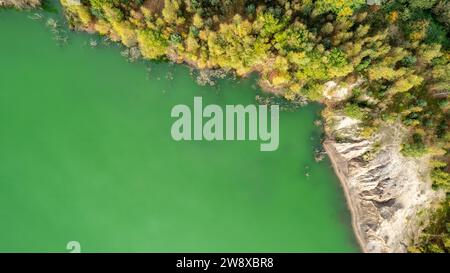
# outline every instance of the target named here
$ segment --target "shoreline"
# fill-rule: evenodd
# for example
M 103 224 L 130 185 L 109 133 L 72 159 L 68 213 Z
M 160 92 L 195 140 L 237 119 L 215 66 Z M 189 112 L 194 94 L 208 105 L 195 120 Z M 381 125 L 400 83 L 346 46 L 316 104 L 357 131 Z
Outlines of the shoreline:
M 338 160 L 340 157 L 331 144 L 332 140 L 326 139 L 322 144 L 332 164 L 333 170 L 339 180 L 345 196 L 347 207 L 350 212 L 353 232 L 360 250 L 364 253 L 368 253 L 364 239 L 364 235 L 357 223 L 360 217 L 353 203 L 347 183 L 346 174 L 342 173 L 343 166 L 338 166 L 344 162 L 339 163 Z M 271 86 L 267 80 L 263 80 L 262 72 L 255 67 L 248 73 L 236 76 L 240 78 L 245 78 L 255 72 L 258 76 L 257 83 L 262 92 L 279 96 L 282 89 Z M 167 59 L 177 64 L 183 64 L 198 71 L 219 70 L 227 71 L 222 68 L 218 67 L 210 67 L 200 68 L 196 62 L 188 59 L 184 56 L 173 54 L 166 54 Z M 326 107 L 330 107 L 326 100 L 319 100 L 318 103 Z M 325 122 L 324 118 L 321 114 L 321 120 Z
M 353 233 L 354 234 L 361 251 L 364 253 L 368 252 L 364 242 L 364 235 L 358 225 L 359 214 L 353 203 L 348 186 L 347 181 L 347 176 L 343 172 L 347 167 L 347 162 L 339 156 L 334 148 L 331 143 L 333 141 L 326 139 L 322 144 L 324 149 L 328 156 L 332 165 L 334 172 L 337 176 L 344 193 L 347 205 L 351 215 L 351 218 Z
M 335 151 L 334 147 L 329 144 L 332 141 L 326 139 L 322 144 L 332 164 L 333 170 L 339 180 L 344 192 L 347 206 L 350 211 L 351 217 L 353 234 L 355 235 L 359 248 L 363 253 L 367 253 L 367 249 L 364 245 L 363 235 L 356 220 L 360 218 L 350 196 L 350 195 L 345 174 L 341 173 L 341 167 L 338 166 L 337 158 L 340 156 Z M 215 69 L 227 71 L 219 67 L 207 67 L 201 68 L 196 61 L 188 59 L 184 56 L 171 52 L 167 52 L 166 56 L 169 62 L 170 61 L 177 64 L 183 64 L 198 71 L 217 70 Z M 271 86 L 269 82 L 262 77 L 262 71 L 256 66 L 250 71 L 242 75 L 236 75 L 241 78 L 245 78 L 255 72 L 258 76 L 257 83 L 262 92 L 272 94 L 279 96 L 282 89 Z M 92 33 L 89 29 L 81 27 L 80 30 L 73 26 L 72 30 Z M 326 107 L 329 106 L 325 100 L 316 102 Z M 321 118 L 324 121 L 323 115 Z M 66 19 L 70 22 L 69 18 Z
M 383 221 L 391 225 L 396 225 L 392 232 L 385 229 L 379 230 L 372 230 L 367 227 L 367 221 L 377 221 L 373 219 L 380 216 L 380 210 L 375 208 L 373 203 L 378 200 L 376 196 L 374 201 L 369 201 L 369 208 L 366 207 L 367 203 L 361 204 L 362 200 L 361 193 L 357 187 L 350 188 L 349 182 L 353 181 L 353 177 L 348 177 L 348 161 L 340 155 L 331 139 L 327 138 L 322 144 L 326 153 L 330 159 L 334 172 L 338 178 L 345 195 L 347 206 L 350 211 L 353 233 L 356 238 L 359 248 L 363 253 L 372 252 L 389 252 L 394 251 L 397 247 L 390 245 L 388 247 L 387 243 L 398 239 L 402 229 L 394 218 Z M 267 79 L 271 74 L 264 74 L 264 70 L 260 66 L 256 65 L 243 73 L 238 73 L 232 69 L 239 78 L 244 78 L 252 73 L 258 74 L 258 85 L 262 92 L 279 95 L 283 87 L 277 88 L 271 85 Z M 200 66 L 199 63 L 183 54 L 179 54 L 172 50 L 168 50 L 165 55 L 168 60 L 178 64 L 184 64 L 199 71 L 218 70 L 228 71 L 230 69 L 225 69 L 207 64 Z M 333 107 L 333 102 L 326 99 L 316 100 L 327 107 Z M 72 29 L 80 31 L 91 32 L 96 32 L 91 29 L 76 26 L 72 24 Z M 397 194 L 400 190 L 395 183 L 392 189 L 392 194 Z M 392 175 L 396 178 L 400 175 L 401 180 L 405 178 L 403 173 L 394 172 Z M 369 174 L 370 178 L 382 188 L 382 181 L 379 181 Z M 380 233 L 395 236 L 378 237 L 377 233 Z M 375 211 L 375 216 L 369 215 L 372 207 Z M 389 205 L 385 205 L 382 209 L 391 209 Z M 401 200 L 397 200 L 401 204 L 406 203 Z M 324 116 L 320 116 L 324 122 Z M 403 160 L 397 161 L 403 164 Z M 373 193 L 369 193 L 372 199 Z M 389 240 L 383 238 L 394 238 Z M 386 195 L 391 195 L 388 191 Z M 398 198 L 393 198 L 395 202 Z M 405 213 L 410 213 L 407 209 Z M 71 18 L 67 18 L 69 22 Z

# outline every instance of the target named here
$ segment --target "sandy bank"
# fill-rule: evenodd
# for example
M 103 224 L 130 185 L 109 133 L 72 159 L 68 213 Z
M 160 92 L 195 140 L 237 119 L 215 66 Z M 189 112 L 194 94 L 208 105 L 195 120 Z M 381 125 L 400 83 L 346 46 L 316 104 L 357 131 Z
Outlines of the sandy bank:
M 363 252 L 367 252 L 363 238 L 364 237 L 359 225 L 357 223 L 360 217 L 352 201 L 347 183 L 348 167 L 347 161 L 339 155 L 333 146 L 331 141 L 327 140 L 323 142 L 323 146 L 332 164 L 335 173 L 339 179 L 344 192 L 347 203 L 348 208 L 351 214 L 352 227 L 357 241 L 359 246 Z

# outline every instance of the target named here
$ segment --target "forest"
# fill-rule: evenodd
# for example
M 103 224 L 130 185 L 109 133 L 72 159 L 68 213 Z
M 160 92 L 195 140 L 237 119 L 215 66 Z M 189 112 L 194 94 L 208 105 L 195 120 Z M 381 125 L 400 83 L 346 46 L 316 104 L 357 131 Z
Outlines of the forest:
M 258 73 L 262 89 L 280 94 L 285 100 L 294 102 L 305 98 L 327 104 L 327 114 L 340 113 L 361 121 L 364 128 L 361 132 L 361 137 L 370 137 L 384 124 L 401 124 L 407 131 L 402 146 L 403 155 L 409 157 L 430 156 L 430 175 L 434 186 L 450 195 L 449 152 L 450 147 L 449 116 L 450 62 L 450 0 L 375 0 L 371 1 L 357 0 L 271 0 L 135 0 L 61 0 L 73 28 L 101 34 L 132 49 L 137 49 L 143 59 L 159 59 L 188 64 L 201 70 L 218 69 L 241 76 Z M 421 242 L 410 248 L 410 252 L 450 252 L 450 222 L 449 197 L 446 201 L 425 233 Z M 335 100 L 325 96 L 326 83 L 332 82 L 350 87 L 352 93 L 343 100 Z

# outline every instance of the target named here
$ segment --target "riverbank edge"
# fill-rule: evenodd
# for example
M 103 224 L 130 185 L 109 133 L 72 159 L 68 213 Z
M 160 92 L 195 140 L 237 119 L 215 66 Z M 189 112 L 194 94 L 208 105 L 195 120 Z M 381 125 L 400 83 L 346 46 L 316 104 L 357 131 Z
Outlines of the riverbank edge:
M 358 211 L 356 201 L 352 196 L 355 197 L 352 193 L 352 189 L 350 189 L 348 181 L 348 161 L 343 158 L 335 148 L 333 145 L 334 142 L 331 134 L 325 131 L 325 140 L 323 144 L 324 149 L 329 157 L 334 171 L 339 180 L 344 192 L 348 209 L 350 210 L 353 233 L 362 252 L 370 252 L 367 248 L 367 240 L 365 240 L 367 233 L 362 231 L 359 224 L 365 211 Z M 256 65 L 244 73 L 236 73 L 238 77 L 246 78 L 250 73 L 256 73 L 259 79 L 258 84 L 262 91 L 276 95 L 280 95 L 284 87 L 276 87 L 272 86 L 265 76 L 264 71 L 261 65 Z M 201 67 L 193 60 L 186 56 L 177 54 L 169 48 L 166 53 L 166 60 L 170 61 L 177 64 L 184 64 L 200 71 L 217 70 L 228 72 L 229 70 L 218 67 L 210 67 L 212 66 Z M 72 24 L 71 26 L 73 30 L 91 33 L 96 33 L 96 31 L 92 28 Z M 318 101 L 326 107 L 332 108 L 332 106 L 328 101 Z M 71 21 L 65 12 L 68 21 Z M 113 39 L 112 40 L 120 43 L 120 41 Z M 325 121 L 325 116 L 320 117 Z M 390 145 L 385 143 L 382 145 Z
M 339 180 L 344 193 L 347 205 L 351 218 L 352 231 L 356 239 L 360 252 L 367 253 L 371 252 L 367 248 L 366 233 L 361 230 L 360 225 L 361 213 L 365 213 L 362 211 L 358 212 L 355 202 L 352 197 L 352 192 L 349 187 L 347 181 L 347 175 L 342 171 L 347 168 L 347 161 L 344 161 L 332 145 L 333 142 L 331 133 L 325 130 L 324 141 L 322 144 L 324 149 L 331 161 L 333 170 Z M 230 71 L 219 67 L 200 67 L 195 61 L 190 59 L 185 56 L 177 54 L 173 51 L 169 49 L 166 55 L 166 61 L 168 61 L 178 65 L 185 65 L 196 70 L 205 72 L 210 71 L 222 71 L 226 74 Z M 245 78 L 253 73 L 257 74 L 258 84 L 262 91 L 279 96 L 282 92 L 283 88 L 272 86 L 268 80 L 264 78 L 263 72 L 261 66 L 254 66 L 250 71 L 244 74 L 236 74 L 240 78 Z M 86 32 L 92 34 L 97 33 L 91 29 L 76 25 L 72 25 L 72 30 L 77 31 Z M 333 108 L 332 103 L 324 98 L 322 101 L 316 101 L 327 108 Z M 325 124 L 326 121 L 325 117 L 321 114 L 321 118 Z M 70 17 L 65 18 L 70 22 Z M 338 161 L 341 158 L 342 162 Z
M 366 246 L 364 238 L 364 234 L 359 227 L 358 223 L 359 215 L 351 197 L 349 188 L 348 186 L 346 170 L 348 169 L 347 161 L 341 157 L 332 144 L 333 142 L 327 137 L 322 144 L 324 149 L 330 160 L 333 169 L 339 181 L 345 196 L 347 207 L 350 212 L 351 218 L 352 229 L 359 247 L 362 252 L 366 253 L 368 252 Z

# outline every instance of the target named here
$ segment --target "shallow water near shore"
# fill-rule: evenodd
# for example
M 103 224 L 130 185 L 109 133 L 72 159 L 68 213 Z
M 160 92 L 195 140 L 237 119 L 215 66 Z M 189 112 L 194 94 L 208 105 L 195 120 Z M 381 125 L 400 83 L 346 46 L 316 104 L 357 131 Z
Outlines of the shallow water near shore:
M 290 112 L 280 112 L 280 145 L 276 152 L 260 152 L 259 141 L 176 142 L 171 138 L 170 129 L 174 120 L 169 114 L 173 106 L 179 104 L 192 105 L 194 96 L 202 96 L 204 104 L 256 104 L 255 97 L 259 92 L 253 79 L 220 80 L 216 86 L 199 86 L 186 66 L 144 62 L 128 63 L 116 45 L 104 46 L 98 37 L 80 33 L 68 33 L 69 43 L 63 46 L 59 45 L 44 21 L 27 18 L 34 13 L 2 10 L 0 14 L 0 190 L 0 252 L 67 252 L 66 245 L 69 241 L 79 241 L 82 252 L 117 251 L 142 252 L 358 252 L 341 187 L 327 159 L 319 163 L 314 161 L 314 149 L 320 146 L 321 130 L 312 124 L 319 116 L 320 106 L 312 105 Z M 94 49 L 88 42 L 94 38 L 100 42 Z

